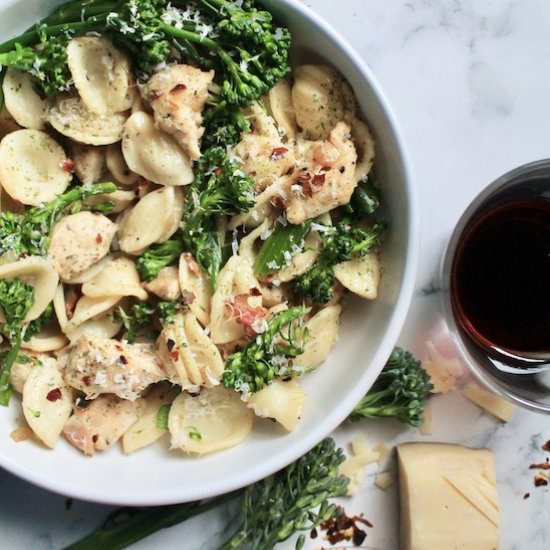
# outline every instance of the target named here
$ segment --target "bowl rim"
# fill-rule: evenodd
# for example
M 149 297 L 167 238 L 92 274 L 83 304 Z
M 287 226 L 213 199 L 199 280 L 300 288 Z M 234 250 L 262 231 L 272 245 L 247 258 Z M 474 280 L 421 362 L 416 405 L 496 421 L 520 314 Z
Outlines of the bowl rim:
M 394 140 L 405 185 L 407 220 L 403 247 L 405 254 L 399 286 L 387 327 L 370 364 L 381 370 L 397 341 L 408 313 L 416 283 L 416 275 L 418 266 L 420 233 L 418 201 L 414 175 L 399 125 L 375 75 L 358 53 L 340 33 L 334 29 L 315 11 L 298 0 L 261 0 L 269 8 L 276 6 L 278 11 L 287 11 L 298 15 L 306 20 L 342 51 L 363 81 L 367 82 Z M 351 411 L 349 404 L 353 398 L 357 403 L 365 393 L 368 378 L 365 373 L 357 382 L 346 400 L 342 400 L 323 420 L 323 428 L 309 431 L 286 452 L 282 462 L 281 455 L 272 457 L 255 467 L 253 480 L 245 471 L 218 485 L 215 490 L 190 492 L 182 498 L 181 489 L 177 491 L 172 487 L 154 495 L 144 495 L 138 500 L 134 492 L 120 493 L 112 498 L 100 490 L 91 491 L 49 479 L 45 476 L 28 470 L 10 459 L 6 460 L 0 452 L 0 466 L 17 476 L 38 486 L 54 492 L 87 501 L 107 504 L 141 506 L 169 504 L 206 498 L 233 491 L 276 472 L 305 454 L 321 440 L 332 433 L 345 419 Z M 5 8 L 17 2 L 17 0 L 0 0 L 0 8 Z

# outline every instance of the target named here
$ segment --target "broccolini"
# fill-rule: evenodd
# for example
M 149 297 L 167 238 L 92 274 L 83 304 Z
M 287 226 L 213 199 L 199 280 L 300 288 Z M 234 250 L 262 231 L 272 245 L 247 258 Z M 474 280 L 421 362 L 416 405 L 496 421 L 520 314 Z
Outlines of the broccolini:
M 249 342 L 244 349 L 228 356 L 225 369 L 220 380 L 224 386 L 245 393 L 253 393 L 260 390 L 278 376 L 282 377 L 291 375 L 293 371 L 292 367 L 288 366 L 288 360 L 298 356 L 303 352 L 305 342 L 307 338 L 307 330 L 303 323 L 303 318 L 310 309 L 299 306 L 295 306 L 273 315 L 267 321 L 267 326 L 264 331 L 257 335 L 255 339 Z
M 294 280 L 293 289 L 296 294 L 316 304 L 322 304 L 328 302 L 332 298 L 335 279 L 333 267 L 338 263 L 350 260 L 355 256 L 363 256 L 380 244 L 381 235 L 385 227 L 384 223 L 378 223 L 365 227 L 352 226 L 345 220 L 339 223 L 334 227 L 328 227 L 321 233 L 322 245 L 320 254 L 312 268 Z
M 353 410 L 351 418 L 355 420 L 364 417 L 392 417 L 406 424 L 413 426 L 420 426 L 423 421 L 423 413 L 428 394 L 433 388 L 429 375 L 418 360 L 411 353 L 396 346 L 382 371 L 372 387 Z

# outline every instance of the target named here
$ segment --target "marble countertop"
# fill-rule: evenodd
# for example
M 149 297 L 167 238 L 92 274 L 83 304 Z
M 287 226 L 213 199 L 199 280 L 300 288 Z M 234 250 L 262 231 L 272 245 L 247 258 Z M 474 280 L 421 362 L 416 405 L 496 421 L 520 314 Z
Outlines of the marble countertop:
M 456 221 L 475 195 L 498 176 L 519 165 L 550 156 L 550 3 L 545 0 L 404 0 L 308 0 L 304 3 L 331 22 L 353 45 L 372 68 L 388 98 L 401 127 L 416 176 L 421 214 L 421 253 L 414 300 L 398 343 L 424 359 L 426 340 L 446 341 L 440 309 L 437 274 L 442 251 Z M 361 431 L 373 446 L 380 442 L 390 446 L 405 440 L 431 440 L 490 447 L 495 453 L 501 512 L 501 550 L 544 550 L 550 547 L 550 488 L 534 486 L 529 464 L 545 459 L 540 444 L 550 439 L 550 417 L 518 409 L 510 422 L 503 425 L 455 392 L 433 398 L 433 430 L 429 437 L 386 420 L 339 428 L 334 435 L 341 445 Z M 1 547 L 6 550 L 49 550 L 63 547 L 99 525 L 112 507 L 69 500 L 30 485 L 0 470 L 0 517 Z M 369 466 L 360 494 L 344 502 L 348 514 L 362 514 L 372 522 L 363 549 L 397 550 L 397 517 L 398 495 L 395 484 L 384 492 L 373 484 L 379 468 L 374 464 Z M 220 509 L 154 535 L 132 548 L 212 549 L 235 511 L 231 507 Z M 323 544 L 319 539 L 306 543 L 306 548 L 316 548 Z

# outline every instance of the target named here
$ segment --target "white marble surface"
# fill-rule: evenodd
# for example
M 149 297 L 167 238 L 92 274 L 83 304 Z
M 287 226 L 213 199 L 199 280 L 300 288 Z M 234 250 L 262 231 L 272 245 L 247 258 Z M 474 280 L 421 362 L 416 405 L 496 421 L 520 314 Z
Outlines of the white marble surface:
M 424 341 L 442 336 L 442 327 L 436 276 L 442 249 L 461 212 L 480 189 L 511 168 L 530 161 L 550 157 L 550 3 L 545 0 L 383 0 L 308 0 L 306 4 L 330 21 L 353 44 L 374 71 L 386 93 L 400 123 L 417 178 L 422 230 L 421 256 L 414 301 L 399 343 L 422 358 L 426 356 Z M 343 445 L 358 431 L 366 434 L 370 442 L 392 445 L 399 441 L 425 439 L 488 447 L 494 450 L 502 511 L 501 550 L 545 550 L 550 548 L 550 489 L 533 487 L 533 473 L 527 466 L 544 458 L 540 445 L 550 438 L 550 418 L 521 410 L 506 426 L 483 413 L 455 392 L 435 399 L 433 435 L 427 437 L 390 422 L 370 422 L 340 428 L 334 436 Z M 67 499 L 38 489 L 2 471 L 0 475 L 0 547 L 6 550 L 36 550 L 57 549 L 78 538 L 102 521 L 111 508 Z M 374 486 L 376 466 L 371 465 L 360 494 L 344 503 L 349 514 L 363 513 L 374 525 L 368 532 L 364 548 L 387 550 L 397 549 L 397 494 L 395 487 L 384 492 Z M 133 547 L 194 550 L 214 548 L 218 535 L 236 511 L 230 508 L 217 511 L 152 536 Z M 321 540 L 307 542 L 308 549 L 321 546 Z

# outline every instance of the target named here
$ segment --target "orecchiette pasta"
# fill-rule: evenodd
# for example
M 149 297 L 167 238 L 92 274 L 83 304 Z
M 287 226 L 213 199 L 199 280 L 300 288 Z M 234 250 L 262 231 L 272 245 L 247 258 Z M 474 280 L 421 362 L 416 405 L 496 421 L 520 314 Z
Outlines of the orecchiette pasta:
M 81 289 L 82 293 L 87 296 L 96 298 L 110 296 L 134 296 L 141 300 L 146 300 L 148 296 L 147 292 L 141 287 L 139 275 L 134 263 L 131 259 L 124 257 L 117 257 L 110 262 L 92 279 L 84 283 Z
M 191 183 L 193 179 L 193 173 L 190 159 L 178 145 L 172 136 L 157 128 L 151 116 L 144 112 L 135 112 L 127 121 L 124 127 L 124 135 L 122 141 L 122 151 L 128 167 L 134 172 L 155 183 L 170 186 L 182 186 Z
M 378 290 L 381 274 L 380 262 L 379 257 L 375 252 L 370 254 L 337 264 L 334 268 L 334 272 L 336 277 L 343 286 L 360 296 L 367 299 L 375 299 L 378 294 Z
M 193 396 L 187 393 L 180 394 L 173 402 L 169 413 L 168 424 L 171 437 L 171 444 L 173 448 L 180 448 L 186 452 L 199 455 L 235 446 L 248 437 L 252 429 L 254 415 L 239 398 L 237 393 L 219 386 L 211 388 L 203 388 L 197 396 Z
M 296 426 L 299 420 L 305 399 L 305 393 L 296 380 L 289 380 L 285 381 L 275 380 L 274 382 L 252 395 L 247 402 L 248 406 L 254 411 L 257 416 L 268 418 L 272 418 L 282 425 L 288 431 L 292 431 Z
M 162 242 L 166 240 L 177 230 L 184 208 L 184 198 L 181 189 L 169 186 L 164 186 L 145 195 L 135 206 L 128 210 L 128 215 L 124 218 L 119 231 L 119 245 L 122 251 L 132 254 L 139 254 L 146 248 L 156 242 Z
M 24 384 L 22 395 L 22 404 L 24 416 L 32 430 L 46 446 L 53 448 L 72 412 L 73 398 L 73 390 L 65 383 L 54 359 L 48 358 L 31 369 Z
M 64 168 L 64 162 L 67 157 L 63 149 L 54 139 L 44 132 L 30 129 L 24 129 L 10 133 L 0 141 L 0 182 L 4 190 L 13 198 L 26 205 L 35 205 L 52 200 L 59 194 L 63 193 L 72 179 L 72 173 Z
M 61 134 L 77 142 L 92 145 L 106 145 L 115 143 L 121 140 L 127 115 L 123 113 L 118 113 L 99 115 L 91 113 L 85 106 L 80 97 L 60 96 L 48 113 L 48 123 Z
M 115 48 L 110 41 L 104 38 L 95 36 L 83 36 L 72 39 L 67 46 L 67 63 L 77 90 L 85 106 L 91 113 L 99 115 L 111 115 L 130 108 L 128 86 L 130 69 L 128 58 Z
M 6 107 L 17 123 L 22 127 L 37 130 L 44 130 L 45 124 L 49 102 L 39 96 L 33 87 L 30 75 L 21 71 L 14 69 L 7 69 L 3 80 L 2 87 Z

